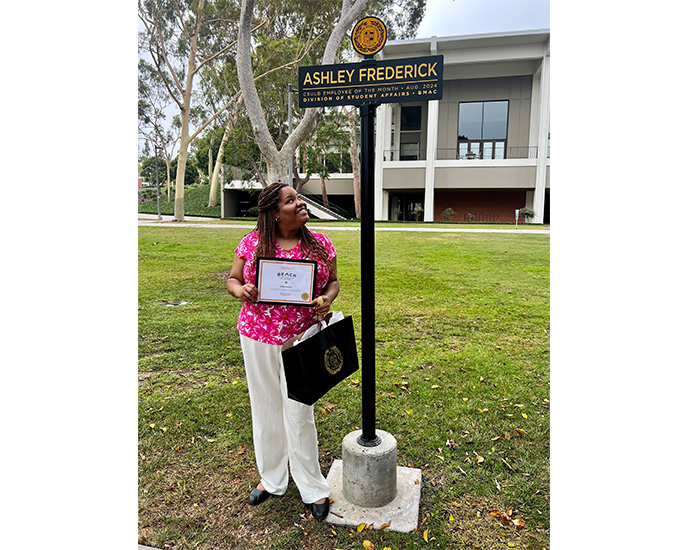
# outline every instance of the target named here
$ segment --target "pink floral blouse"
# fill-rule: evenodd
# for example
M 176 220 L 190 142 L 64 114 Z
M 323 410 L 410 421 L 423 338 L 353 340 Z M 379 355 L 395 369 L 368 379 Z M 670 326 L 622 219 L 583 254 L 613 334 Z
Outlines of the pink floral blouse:
M 239 315 L 237 328 L 240 334 L 252 339 L 268 344 L 281 345 L 289 339 L 304 331 L 315 323 L 316 319 L 315 308 L 299 306 L 288 306 L 269 304 L 255 304 L 243 302 Z M 245 261 L 243 272 L 244 283 L 255 284 L 255 259 L 259 241 L 258 233 L 254 231 L 245 236 L 235 250 L 236 255 Z M 319 262 L 316 279 L 316 297 L 320 296 L 329 278 L 330 272 L 328 266 Z M 289 250 L 283 250 L 277 243 L 275 258 L 296 259 L 307 259 L 302 257 L 300 244 Z M 333 259 L 336 255 L 335 247 L 327 236 L 319 233 L 311 232 L 323 245 L 328 254 L 328 259 Z

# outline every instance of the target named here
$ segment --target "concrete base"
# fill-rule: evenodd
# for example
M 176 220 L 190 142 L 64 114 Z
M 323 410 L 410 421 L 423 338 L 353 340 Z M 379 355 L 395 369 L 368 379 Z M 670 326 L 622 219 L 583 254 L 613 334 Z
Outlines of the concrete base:
M 396 497 L 397 485 L 397 473 L 396 469 L 397 455 L 397 446 L 396 439 L 386 431 L 380 430 L 375 431 L 380 443 L 373 446 L 364 446 L 357 441 L 362 434 L 361 429 L 347 434 L 342 443 L 343 481 L 343 494 L 346 501 L 359 506 L 368 507 L 380 507 L 388 504 Z
M 407 533 L 417 528 L 418 522 L 422 475 L 421 470 L 416 468 L 397 467 L 397 488 L 396 497 L 389 504 L 379 507 L 368 507 L 358 506 L 345 500 L 343 494 L 343 465 L 342 460 L 335 460 L 327 476 L 327 480 L 331 490 L 330 499 L 334 501 L 330 504 L 330 512 L 325 521 L 335 525 L 357 526 L 361 523 L 372 524 L 374 529 L 380 529 L 382 525 L 389 524 L 388 530 Z

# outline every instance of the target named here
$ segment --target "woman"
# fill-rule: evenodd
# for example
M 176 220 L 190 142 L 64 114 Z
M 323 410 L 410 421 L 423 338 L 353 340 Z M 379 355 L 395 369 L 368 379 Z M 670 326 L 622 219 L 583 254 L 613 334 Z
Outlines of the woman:
M 318 459 L 317 435 L 312 407 L 288 398 L 281 355 L 281 344 L 314 324 L 318 317 L 327 314 L 339 291 L 336 263 L 336 250 L 327 235 L 311 232 L 304 226 L 309 219 L 305 203 L 299 199 L 293 187 L 277 182 L 263 189 L 258 200 L 258 220 L 256 229 L 244 237 L 237 248 L 227 287 L 232 296 L 243 301 L 238 320 L 238 327 L 244 359 L 252 413 L 254 444 L 257 466 L 262 479 L 249 495 L 248 504 L 258 505 L 271 496 L 281 496 L 286 492 L 288 481 L 288 466 L 302 498 L 317 520 L 323 520 L 328 515 L 330 489 L 320 470 Z M 315 298 L 310 307 L 258 304 L 255 282 L 255 262 L 257 257 L 268 257 L 317 260 L 318 264 Z

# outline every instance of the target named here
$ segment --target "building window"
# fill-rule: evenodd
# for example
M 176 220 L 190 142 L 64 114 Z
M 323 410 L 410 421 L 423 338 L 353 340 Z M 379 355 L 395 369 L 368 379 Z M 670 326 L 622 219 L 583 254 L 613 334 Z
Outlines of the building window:
M 458 144 L 457 156 L 461 159 L 481 158 L 488 159 L 505 159 L 508 113 L 508 101 L 487 101 L 485 102 L 471 102 L 459 103 Z
M 400 142 L 400 160 L 421 160 L 421 153 L 420 149 L 421 137 L 421 106 L 401 106 L 401 113 Z

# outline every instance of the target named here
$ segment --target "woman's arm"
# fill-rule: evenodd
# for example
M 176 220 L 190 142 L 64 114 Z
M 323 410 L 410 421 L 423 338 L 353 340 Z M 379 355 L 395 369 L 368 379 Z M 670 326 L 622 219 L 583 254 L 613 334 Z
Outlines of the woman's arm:
M 313 303 L 316 307 L 316 311 L 318 315 L 322 316 L 326 315 L 329 311 L 332 303 L 338 295 L 340 289 L 340 285 L 337 276 L 337 260 L 336 256 L 332 260 L 328 281 L 322 292 L 322 302 L 319 306 L 317 298 Z
M 243 278 L 243 269 L 246 261 L 235 255 L 229 278 L 227 282 L 227 289 L 230 295 L 240 300 L 252 303 L 256 303 L 258 296 L 258 292 L 256 287 L 252 284 L 245 284 Z

